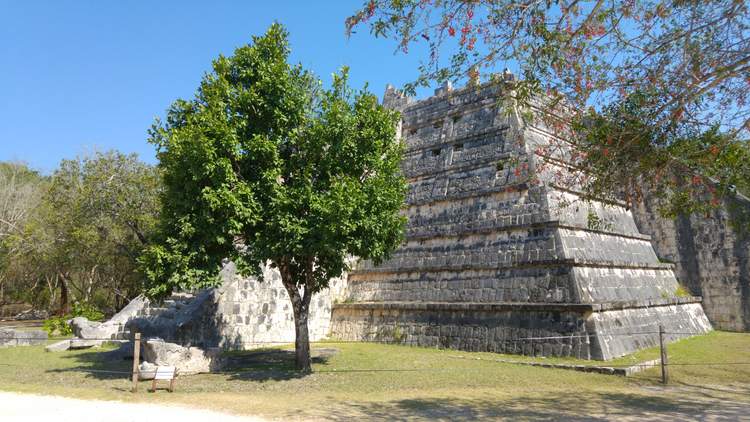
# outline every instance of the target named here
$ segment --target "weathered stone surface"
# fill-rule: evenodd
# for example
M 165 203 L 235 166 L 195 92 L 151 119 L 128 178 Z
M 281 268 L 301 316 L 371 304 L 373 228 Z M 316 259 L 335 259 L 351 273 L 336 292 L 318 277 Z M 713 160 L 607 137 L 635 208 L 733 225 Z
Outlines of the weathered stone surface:
M 750 236 L 736 229 L 731 220 L 742 210 L 750 210 L 750 200 L 742 196 L 726 201 L 706 215 L 681 216 L 676 219 L 662 218 L 658 212 L 659 202 L 653 193 L 645 191 L 644 201 L 634 208 L 633 215 L 640 230 L 652 236 L 654 247 L 659 257 L 676 265 L 675 272 L 678 279 L 693 294 L 703 297 L 703 307 L 712 324 L 719 329 L 733 331 L 750 331 Z
M 29 320 L 43 320 L 49 318 L 49 313 L 45 310 L 30 309 L 20 313 L 16 315 L 13 319 L 18 321 Z
M 204 348 L 218 347 L 230 350 L 239 350 L 294 341 L 295 332 L 291 305 L 277 270 L 266 267 L 263 282 L 250 278 L 244 278 L 238 275 L 233 264 L 229 262 L 222 271 L 223 284 L 219 287 L 200 291 L 191 296 L 168 299 L 159 309 L 155 303 L 143 309 L 138 315 L 127 322 L 126 329 L 130 332 L 141 332 L 144 337 L 157 337 L 173 343 Z M 333 303 L 341 294 L 345 281 L 340 279 L 331 280 L 331 287 L 317 294 L 312 300 L 310 307 L 309 327 L 311 340 L 318 340 L 327 336 L 330 330 L 330 316 Z
M 4 328 L 6 329 L 0 329 L 0 347 L 28 346 L 45 344 L 48 338 L 47 332 L 40 330 L 34 330 L 24 331 Z
M 659 323 L 682 336 L 706 332 L 711 328 L 700 307 L 700 298 L 676 298 L 679 286 L 670 265 L 660 263 L 647 235 L 639 233 L 630 211 L 622 205 L 581 200 L 574 183 L 565 184 L 567 169 L 558 163 L 570 158 L 572 147 L 556 139 L 540 118 L 529 124 L 503 109 L 504 86 L 489 85 L 458 90 L 443 89 L 424 101 L 410 102 L 389 89 L 384 102 L 402 111 L 401 134 L 407 153 L 401 166 L 410 183 L 404 215 L 408 218 L 405 243 L 380 265 L 364 261 L 350 274 L 345 303 L 334 306 L 332 334 L 343 339 L 390 341 L 419 345 L 511 353 L 608 359 L 653 345 Z M 550 160 L 544 151 L 554 151 Z M 554 149 L 540 147 L 556 144 Z
M 103 340 L 83 339 L 77 338 L 74 338 L 67 340 L 69 343 L 69 349 L 83 349 L 101 346 L 104 342 Z
M 56 342 L 45 347 L 45 351 L 50 352 L 60 352 L 65 351 L 70 349 L 70 344 L 71 344 L 70 340 L 62 340 L 57 342 Z
M 139 380 L 153 380 L 155 376 L 158 365 L 145 361 L 139 365 Z
M 142 295 L 139 295 L 128 303 L 125 307 L 112 317 L 107 323 L 112 324 L 125 324 L 131 319 L 135 317 L 147 307 L 150 303 L 150 301 Z
M 195 347 L 184 347 L 174 343 L 169 343 L 159 339 L 154 339 L 145 341 L 143 351 L 143 359 L 148 362 L 160 366 L 175 366 L 178 370 L 180 374 L 187 374 L 206 373 L 212 370 L 218 370 L 221 365 L 220 349 L 216 348 L 212 348 L 206 350 Z

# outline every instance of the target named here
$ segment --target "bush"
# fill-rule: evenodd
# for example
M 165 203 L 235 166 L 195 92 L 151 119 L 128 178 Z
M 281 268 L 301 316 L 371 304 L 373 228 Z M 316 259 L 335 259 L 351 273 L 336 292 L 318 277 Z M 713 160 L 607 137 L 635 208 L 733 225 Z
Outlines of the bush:
M 58 316 L 52 317 L 44 321 L 42 328 L 51 336 L 56 335 L 66 336 L 72 334 L 72 329 L 67 322 L 70 318 L 70 316 Z
M 689 290 L 687 290 L 684 286 L 680 285 L 676 288 L 675 295 L 677 297 L 687 297 L 692 296 L 692 295 Z
M 102 321 L 104 318 L 104 313 L 102 312 L 92 305 L 87 303 L 81 303 L 77 302 L 73 305 L 72 312 L 72 317 L 84 317 L 91 321 Z
M 76 302 L 72 308 L 72 313 L 64 316 L 60 316 L 52 317 L 44 321 L 42 328 L 50 335 L 60 335 L 64 336 L 73 334 L 72 329 L 67 322 L 69 320 L 76 317 L 84 317 L 91 321 L 102 321 L 104 318 L 104 314 L 91 304 L 86 303 Z

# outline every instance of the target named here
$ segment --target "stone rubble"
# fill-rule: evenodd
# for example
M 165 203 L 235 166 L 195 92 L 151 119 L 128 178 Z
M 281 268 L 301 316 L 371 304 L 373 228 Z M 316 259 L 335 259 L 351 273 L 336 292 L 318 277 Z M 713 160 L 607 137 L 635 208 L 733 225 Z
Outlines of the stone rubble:
M 48 335 L 45 331 L 39 330 L 18 330 L 7 328 L 0 328 L 0 348 L 5 347 L 28 346 L 45 344 L 48 339 Z
M 220 370 L 222 361 L 221 356 L 221 349 L 217 348 L 211 348 L 206 350 L 195 347 L 184 347 L 174 343 L 166 342 L 160 339 L 150 339 L 144 342 L 143 353 L 143 357 L 144 361 L 157 366 L 175 366 L 179 374 L 184 375 L 203 373 Z

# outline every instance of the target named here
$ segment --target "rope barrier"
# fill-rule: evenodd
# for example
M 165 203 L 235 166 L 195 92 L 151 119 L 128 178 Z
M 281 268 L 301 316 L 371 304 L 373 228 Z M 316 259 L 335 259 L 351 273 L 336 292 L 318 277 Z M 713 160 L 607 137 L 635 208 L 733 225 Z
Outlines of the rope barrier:
M 646 331 L 644 332 L 620 333 L 599 333 L 563 335 L 553 336 L 528 337 L 512 338 L 505 339 L 505 341 L 532 340 L 561 339 L 588 338 L 594 336 L 614 337 L 621 336 L 625 337 L 639 335 L 658 335 L 659 331 Z M 36 340 L 59 341 L 72 341 L 76 342 L 95 341 L 99 341 L 121 343 L 131 342 L 133 339 L 111 338 L 66 338 L 57 339 L 53 338 L 31 337 L 6 337 L 0 336 L 0 341 L 5 340 Z M 366 340 L 323 340 L 310 343 L 330 344 L 371 343 L 384 344 L 401 344 L 400 342 L 392 341 Z M 291 340 L 269 341 L 248 341 L 247 344 L 293 344 L 296 340 L 290 339 Z M 677 332 L 664 332 L 665 335 L 689 335 L 694 336 L 703 334 L 705 333 Z M 156 341 L 157 337 L 152 339 L 145 339 L 142 341 Z M 166 342 L 167 340 L 157 339 Z
M 654 368 L 658 367 L 659 363 L 639 364 L 625 364 L 609 365 L 605 363 L 601 365 L 576 365 L 568 363 L 554 363 L 534 361 L 511 361 L 491 359 L 470 358 L 457 356 L 450 356 L 450 358 L 507 364 L 517 364 L 535 366 L 542 364 L 550 365 L 552 370 L 557 366 L 576 366 L 596 368 L 624 368 L 641 367 Z M 316 370 L 315 373 L 327 373 L 331 374 L 365 372 L 443 372 L 455 370 L 454 368 L 345 368 L 341 369 L 326 369 Z M 46 372 L 98 373 L 123 375 L 128 376 L 133 375 L 132 371 L 125 371 L 94 369 L 59 369 L 47 370 Z M 708 363 L 670 363 L 666 366 L 741 366 L 750 365 L 750 362 L 729 362 L 725 363 L 712 362 Z M 206 375 L 232 375 L 255 374 L 263 372 L 265 367 L 253 370 L 239 370 L 235 371 L 229 370 L 211 371 Z M 36 368 L 36 366 L 0 363 L 1 366 L 20 368 Z M 298 372 L 293 369 L 271 368 L 275 372 Z M 463 370 L 469 370 L 484 371 L 486 368 L 459 368 Z

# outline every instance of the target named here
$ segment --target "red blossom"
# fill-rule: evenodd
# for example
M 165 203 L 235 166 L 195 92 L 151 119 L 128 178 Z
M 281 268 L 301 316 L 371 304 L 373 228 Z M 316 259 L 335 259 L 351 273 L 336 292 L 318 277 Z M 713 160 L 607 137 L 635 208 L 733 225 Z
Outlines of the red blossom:
M 448 32 L 450 36 L 455 36 L 456 31 L 455 30 L 452 26 L 448 28 Z

